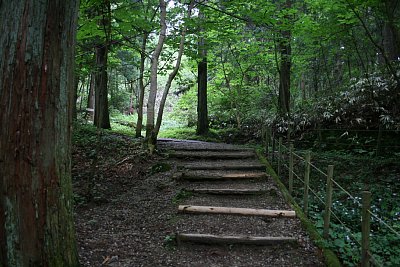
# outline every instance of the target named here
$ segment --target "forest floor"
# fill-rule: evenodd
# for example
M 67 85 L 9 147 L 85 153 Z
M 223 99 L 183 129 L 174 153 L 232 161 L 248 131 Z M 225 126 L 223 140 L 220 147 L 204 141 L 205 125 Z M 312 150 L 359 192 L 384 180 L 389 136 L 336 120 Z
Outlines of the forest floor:
M 323 266 L 320 252 L 312 243 L 302 228 L 299 219 L 243 217 L 224 215 L 194 215 L 178 214 L 177 210 L 178 204 L 202 205 L 214 199 L 219 205 L 254 206 L 275 209 L 290 209 L 271 179 L 250 182 L 252 186 L 259 186 L 275 191 L 266 197 L 247 200 L 237 197 L 218 199 L 218 196 L 195 196 L 183 193 L 182 189 L 192 186 L 172 178 L 177 172 L 176 166 L 186 159 L 171 159 L 165 154 L 161 153 L 155 156 L 150 156 L 141 149 L 141 144 L 129 137 L 115 134 L 109 134 L 82 140 L 73 146 L 73 182 L 76 205 L 75 216 L 80 261 L 83 266 Z M 269 246 L 184 244 L 179 246 L 174 243 L 175 232 L 195 231 L 218 234 L 226 230 L 231 234 L 236 233 L 250 235 L 290 236 L 296 238 L 299 243 L 295 246 L 286 244 Z M 244 185 L 227 184 L 229 188 L 240 187 Z

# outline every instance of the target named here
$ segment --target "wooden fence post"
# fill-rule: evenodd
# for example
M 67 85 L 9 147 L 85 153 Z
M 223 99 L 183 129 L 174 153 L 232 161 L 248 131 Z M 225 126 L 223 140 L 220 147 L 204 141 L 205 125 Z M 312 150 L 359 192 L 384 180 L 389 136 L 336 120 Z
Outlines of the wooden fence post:
M 370 265 L 369 247 L 370 225 L 370 214 L 369 212 L 371 204 L 371 192 L 367 191 L 363 191 L 362 196 L 362 245 L 361 266 L 364 267 L 369 267 Z
M 306 154 L 305 159 L 305 167 L 304 186 L 304 197 L 303 201 L 304 207 L 303 207 L 305 215 L 308 216 L 308 203 L 309 185 L 310 172 L 311 158 L 311 153 L 309 150 Z
M 333 172 L 334 166 L 332 165 L 328 165 L 327 178 L 326 192 L 325 205 L 324 223 L 323 236 L 327 240 L 329 237 L 329 229 L 330 219 L 331 213 L 332 201 L 333 181 L 332 183 L 333 176 Z
M 266 136 L 265 135 L 266 143 L 266 156 L 268 157 L 270 155 L 270 151 L 269 147 L 271 142 L 271 131 L 269 127 L 266 128 L 266 134 L 265 132 Z
M 293 175 L 294 161 L 293 157 L 294 147 L 293 143 L 290 144 L 289 159 L 289 191 L 290 195 L 292 195 L 293 189 Z
M 275 152 L 276 146 L 276 142 L 274 133 L 271 133 L 272 145 L 272 159 L 273 163 L 275 159 Z
M 278 174 L 279 178 L 281 174 L 281 170 L 282 156 L 282 137 L 279 137 L 278 153 Z

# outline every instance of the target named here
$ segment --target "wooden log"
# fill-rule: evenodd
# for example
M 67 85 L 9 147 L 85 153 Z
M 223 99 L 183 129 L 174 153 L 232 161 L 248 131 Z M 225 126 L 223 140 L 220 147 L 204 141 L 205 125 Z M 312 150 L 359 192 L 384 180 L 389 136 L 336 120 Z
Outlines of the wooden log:
M 178 210 L 179 212 L 188 213 L 192 213 L 215 214 L 228 214 L 233 215 L 250 216 L 273 217 L 281 217 L 294 218 L 296 215 L 295 211 L 287 210 L 273 210 L 261 209 L 243 208 L 223 207 L 201 206 L 183 205 L 179 205 Z
M 179 164 L 178 169 L 197 170 L 265 170 L 266 168 L 264 165 L 260 164 L 251 163 L 247 164 L 237 164 L 219 163 L 221 164 L 215 163 L 200 163 L 198 164 L 192 164 L 180 165 Z
M 252 189 L 209 189 L 206 188 L 202 189 L 196 189 L 188 190 L 186 191 L 190 191 L 194 193 L 208 194 L 237 195 L 258 195 L 265 194 L 271 191 L 272 190 Z
M 181 175 L 177 177 L 177 178 L 189 180 L 214 180 L 235 179 L 259 179 L 266 178 L 266 174 L 261 172 L 237 172 L 233 173 L 217 172 L 219 173 L 213 172 L 215 173 L 211 172 L 191 171 L 193 172 L 182 172 Z
M 228 147 L 222 146 L 212 146 L 208 145 L 208 146 L 188 145 L 176 145 L 170 146 L 161 144 L 160 146 L 159 144 L 159 148 L 174 151 L 184 152 L 193 151 L 197 151 L 204 152 L 202 151 L 215 152 L 250 152 L 254 151 L 254 149 L 248 148 Z
M 222 236 L 206 234 L 180 234 L 176 234 L 176 239 L 179 244 L 183 242 L 187 242 L 209 244 L 235 244 L 258 245 L 275 245 L 285 243 L 290 243 L 294 244 L 297 243 L 297 239 L 292 237 L 265 237 L 253 236 L 255 237 L 249 236 Z
M 239 159 L 254 158 L 256 154 L 252 151 L 237 151 L 227 152 L 205 151 L 174 151 L 176 152 L 172 152 L 168 155 L 171 157 L 180 158 L 192 158 L 213 159 Z

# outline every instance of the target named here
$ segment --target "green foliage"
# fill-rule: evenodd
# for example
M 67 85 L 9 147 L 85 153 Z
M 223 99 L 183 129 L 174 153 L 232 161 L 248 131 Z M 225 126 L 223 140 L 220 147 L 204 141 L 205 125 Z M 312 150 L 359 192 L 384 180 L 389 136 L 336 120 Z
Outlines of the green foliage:
M 193 193 L 189 191 L 182 189 L 173 197 L 172 201 L 174 204 L 178 204 L 185 200 L 186 200 L 191 197 L 192 197 Z
M 398 159 L 396 155 L 377 158 L 366 154 L 353 154 L 346 151 L 320 151 L 312 153 L 312 163 L 323 171 L 330 164 L 334 165 L 334 180 L 353 196 L 352 198 L 345 192 L 334 185 L 332 210 L 336 216 L 331 216 L 330 235 L 327 245 L 336 252 L 345 266 L 358 266 L 360 259 L 361 225 L 360 221 L 361 213 L 361 192 L 368 189 L 372 194 L 372 203 L 370 211 L 396 231 L 400 230 L 400 199 L 398 195 L 400 184 L 398 177 L 399 170 Z M 400 248 L 398 238 L 384 225 L 374 217 L 371 217 L 371 252 L 375 260 L 386 266 L 396 266 L 399 259 L 397 252 Z M 311 194 L 309 200 L 309 217 L 322 235 L 323 229 L 323 218 L 325 206 L 320 201 L 325 199 L 325 186 L 326 178 L 312 168 L 311 175 L 311 189 L 317 193 L 317 197 Z M 295 191 L 293 195 L 298 203 L 302 203 L 303 191 L 302 184 L 295 179 Z M 296 163 L 295 172 L 300 175 L 304 170 L 304 165 Z M 287 175 L 283 174 L 285 184 Z M 303 153 L 297 150 L 299 155 Z
M 166 172 L 171 170 L 171 165 L 167 163 L 157 163 L 157 164 L 152 166 L 151 169 L 151 174 L 161 173 L 162 172 Z

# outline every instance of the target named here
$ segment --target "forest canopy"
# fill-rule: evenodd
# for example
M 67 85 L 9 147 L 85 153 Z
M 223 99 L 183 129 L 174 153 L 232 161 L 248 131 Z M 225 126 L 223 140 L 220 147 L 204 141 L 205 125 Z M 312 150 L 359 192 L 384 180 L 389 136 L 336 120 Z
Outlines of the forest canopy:
M 286 1 L 221 1 L 167 2 L 165 15 L 166 27 L 166 38 L 161 51 L 157 72 L 159 78 L 157 82 L 155 109 L 159 107 L 162 91 L 178 57 L 179 43 L 185 30 L 182 62 L 167 99 L 166 116 L 183 125 L 191 126 L 197 124 L 197 84 L 199 75 L 196 71 L 198 64 L 206 59 L 207 71 L 208 124 L 212 127 L 223 128 L 227 125 L 240 129 L 265 123 L 280 133 L 301 132 L 308 128 L 321 127 L 371 129 L 378 129 L 380 125 L 387 129 L 399 129 L 399 72 L 399 21 L 397 1 L 358 1 L 354 0 L 322 1 Z M 155 74 L 150 71 L 160 33 L 159 1 L 81 1 L 78 40 L 78 102 L 79 110 L 91 109 L 89 100 L 95 87 L 108 83 L 107 95 L 109 102 L 107 111 L 140 115 L 135 124 L 140 129 L 148 103 L 151 80 Z M 106 71 L 108 82 L 90 83 L 94 76 Z M 187 16 L 188 5 L 194 5 L 193 15 Z M 105 122 L 104 129 L 110 125 Z

